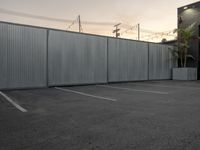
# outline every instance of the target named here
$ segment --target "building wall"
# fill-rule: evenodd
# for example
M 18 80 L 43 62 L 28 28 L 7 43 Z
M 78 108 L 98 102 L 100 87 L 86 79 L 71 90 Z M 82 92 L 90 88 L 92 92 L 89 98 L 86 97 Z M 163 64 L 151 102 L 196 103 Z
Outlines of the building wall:
M 196 23 L 195 30 L 194 28 L 194 33 L 197 37 L 199 36 L 200 16 L 200 2 L 198 2 L 187 6 L 188 8 L 189 9 L 184 9 L 185 7 L 178 8 L 178 28 L 184 28 L 192 24 L 192 23 Z M 199 45 L 199 41 L 200 40 L 196 39 L 192 41 L 191 40 L 190 45 L 189 54 L 192 54 L 196 59 L 195 61 L 191 60 L 192 59 L 188 60 L 188 67 L 198 67 L 198 75 L 200 80 L 200 58 Z M 181 19 L 183 21 L 180 21 L 180 17 Z

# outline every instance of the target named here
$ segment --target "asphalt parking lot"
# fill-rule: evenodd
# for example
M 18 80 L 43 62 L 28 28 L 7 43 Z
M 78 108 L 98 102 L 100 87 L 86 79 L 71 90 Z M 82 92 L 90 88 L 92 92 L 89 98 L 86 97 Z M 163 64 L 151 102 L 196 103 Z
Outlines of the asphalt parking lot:
M 46 89 L 38 89 L 3 91 L 0 95 L 0 149 L 3 150 L 198 150 L 200 147 L 200 81 L 172 81 L 155 81 L 139 82 L 123 83 L 104 85 L 98 85 L 50 88 Z

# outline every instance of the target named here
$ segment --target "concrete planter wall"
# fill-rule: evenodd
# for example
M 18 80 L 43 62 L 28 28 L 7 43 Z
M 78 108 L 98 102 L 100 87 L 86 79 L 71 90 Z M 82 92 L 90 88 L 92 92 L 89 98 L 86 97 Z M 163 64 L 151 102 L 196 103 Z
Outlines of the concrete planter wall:
M 197 68 L 173 68 L 173 80 L 197 80 Z

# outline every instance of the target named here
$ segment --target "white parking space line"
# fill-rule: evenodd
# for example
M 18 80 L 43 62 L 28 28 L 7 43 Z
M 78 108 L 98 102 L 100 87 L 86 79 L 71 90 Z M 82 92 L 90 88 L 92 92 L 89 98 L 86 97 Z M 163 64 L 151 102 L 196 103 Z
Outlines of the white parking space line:
M 106 100 L 110 101 L 114 101 L 114 102 L 118 100 L 115 99 L 104 97 L 93 95 L 86 93 L 73 90 L 63 88 L 55 87 L 55 89 L 67 92 L 69 92 L 81 95 L 89 97 L 93 97 L 94 98 Z
M 200 87 L 196 87 L 184 86 L 186 85 L 182 86 L 174 86 L 170 85 L 172 86 L 168 85 L 170 86 L 165 85 L 167 86 L 163 85 L 156 85 L 152 84 L 138 83 L 130 83 L 128 84 L 134 85 L 147 86 L 161 87 L 168 88 L 176 88 L 189 89 L 200 89 Z
M 96 85 L 100 87 L 111 88 L 121 90 L 133 91 L 137 92 L 150 93 L 156 94 L 160 94 L 165 95 L 170 93 L 167 92 L 153 91 L 143 90 L 134 89 L 130 88 L 126 88 L 114 86 L 104 85 Z
M 0 95 L 1 95 L 9 102 L 16 108 L 22 112 L 24 112 L 24 113 L 28 111 L 15 102 L 9 97 L 7 95 L 0 91 Z

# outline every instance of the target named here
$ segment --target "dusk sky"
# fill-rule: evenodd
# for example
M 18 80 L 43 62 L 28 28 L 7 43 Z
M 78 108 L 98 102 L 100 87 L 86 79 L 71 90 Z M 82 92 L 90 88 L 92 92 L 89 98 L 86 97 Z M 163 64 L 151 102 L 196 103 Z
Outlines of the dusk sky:
M 141 28 L 151 30 L 158 32 L 167 31 L 176 28 L 177 20 L 177 8 L 198 1 L 196 0 L 138 0 L 90 0 L 51 0 L 0 0 L 0 8 L 14 11 L 43 16 L 62 19 L 67 19 L 74 20 L 80 13 L 82 21 L 108 22 L 112 22 L 117 23 L 119 22 L 134 26 L 140 22 Z M 7 15 L 0 12 L 0 20 L 5 21 L 42 26 L 52 27 L 53 28 L 65 29 L 71 24 L 68 22 L 58 22 L 43 20 L 28 18 L 24 18 L 19 16 Z M 98 26 L 83 24 L 83 31 L 98 34 L 112 35 L 113 26 Z M 126 35 L 133 38 L 137 35 L 133 32 Z M 74 24 L 71 29 L 75 31 L 78 29 L 78 25 Z M 121 31 L 125 30 L 127 29 L 123 27 Z

